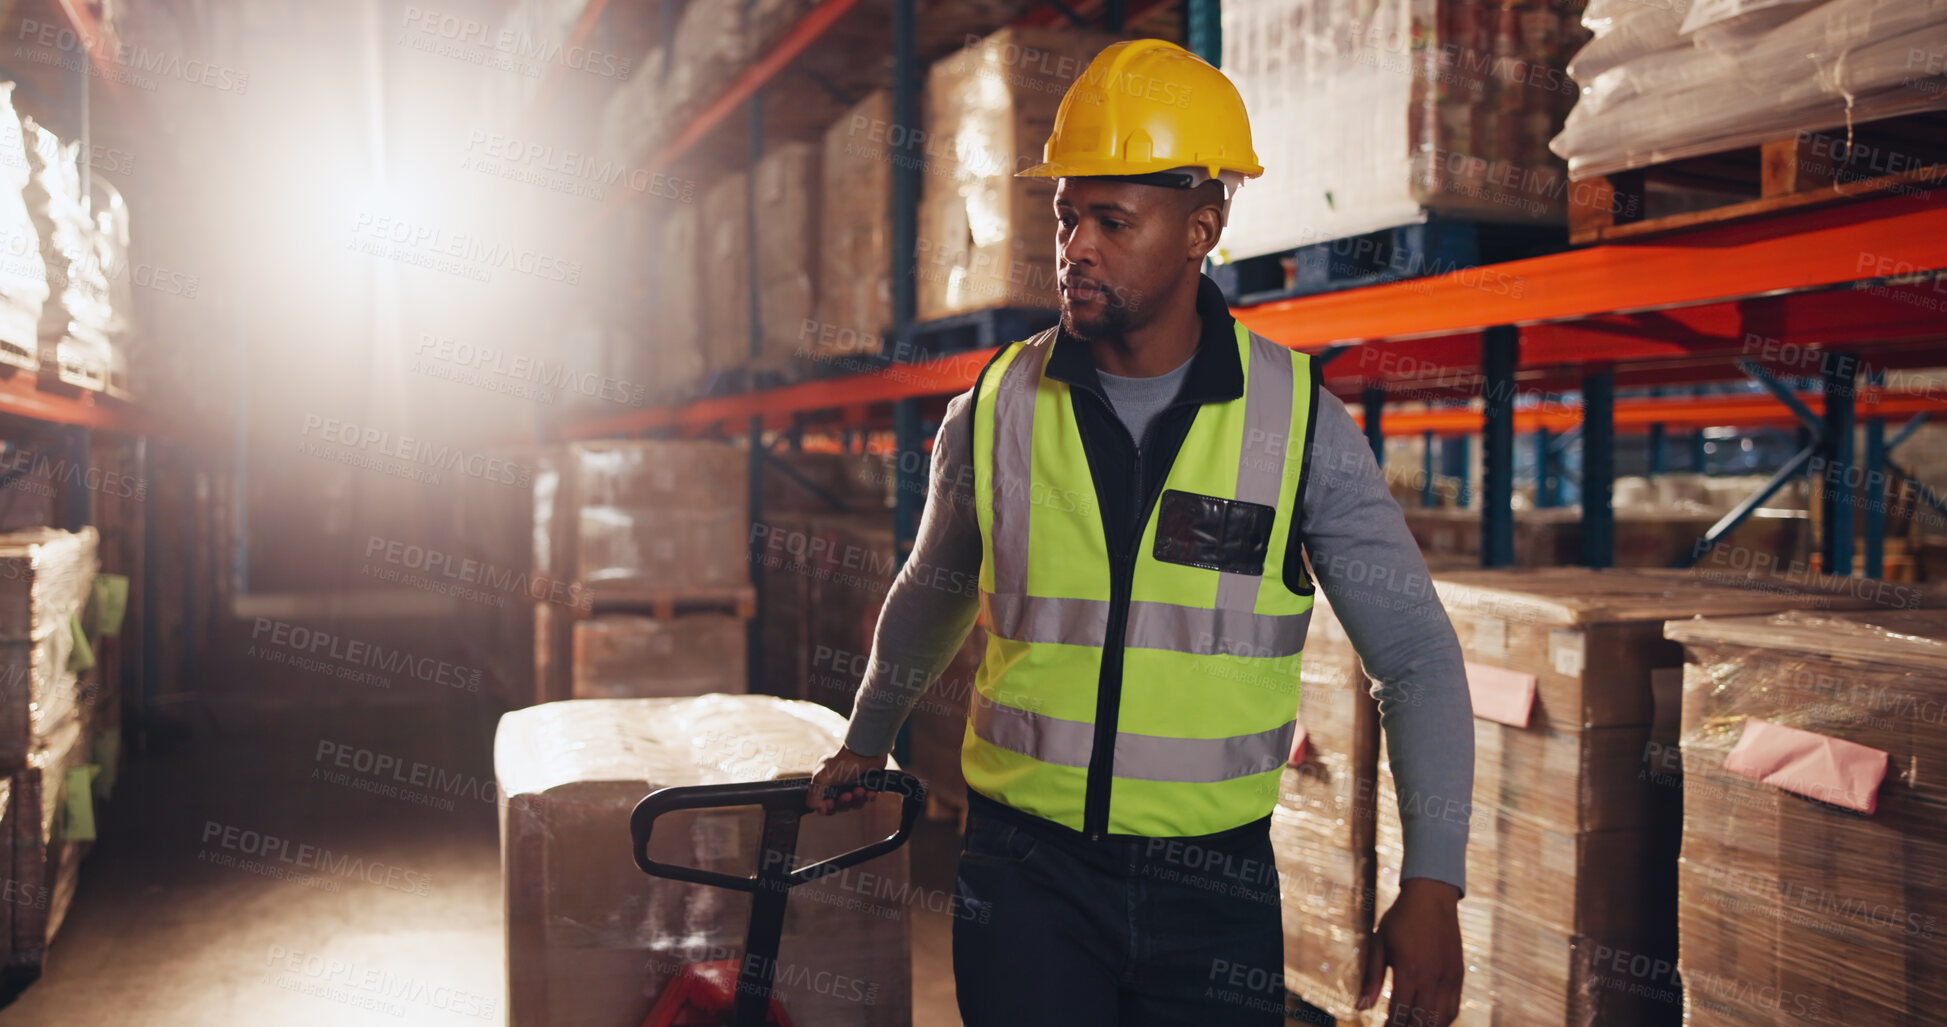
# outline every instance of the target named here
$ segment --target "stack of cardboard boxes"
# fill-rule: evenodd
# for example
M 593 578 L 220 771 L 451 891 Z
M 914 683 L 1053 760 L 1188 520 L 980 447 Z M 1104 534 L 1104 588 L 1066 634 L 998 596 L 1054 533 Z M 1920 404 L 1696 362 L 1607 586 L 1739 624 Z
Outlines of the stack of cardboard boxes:
M 1096 54 L 1116 37 L 1086 31 L 1041 29 L 1009 27 L 936 62 L 929 73 L 924 97 L 926 140 L 917 247 L 918 318 L 924 321 L 991 307 L 1058 307 L 1053 212 L 1054 178 L 1016 178 L 1015 173 L 1038 163 L 1064 94 Z
M 1834 579 L 1768 580 L 1702 572 L 1550 569 L 1436 572 L 1433 582 L 1461 640 L 1475 711 L 1475 779 L 1472 797 L 1400 794 L 1383 754 L 1376 764 L 1377 912 L 1396 898 L 1403 841 L 1397 811 L 1402 804 L 1469 819 L 1468 892 L 1459 909 L 1468 967 L 1461 1024 L 1672 1024 L 1682 1015 L 1676 960 L 1676 866 L 1684 775 L 1676 744 L 1683 652 L 1662 637 L 1664 620 L 1696 614 L 1730 615 L 1798 608 L 1860 608 L 1881 601 L 1881 593 Z M 1280 858 L 1295 867 L 1323 863 L 1317 853 L 1336 853 L 1352 875 L 1319 873 L 1349 898 L 1327 909 L 1294 909 L 1292 881 L 1286 880 L 1288 983 L 1300 997 L 1349 1019 L 1371 914 L 1360 898 L 1362 759 L 1375 731 L 1370 719 L 1350 732 L 1317 733 L 1312 725 L 1359 715 L 1353 698 L 1366 686 L 1352 657 L 1327 617 L 1317 619 L 1305 661 L 1302 717 L 1319 750 L 1297 764 L 1320 767 L 1304 784 L 1324 808 L 1307 840 L 1289 826 L 1281 836 Z M 1336 791 L 1323 787 L 1341 762 L 1354 779 Z
M 543 452 L 535 479 L 530 594 L 533 600 L 537 698 L 645 696 L 746 690 L 744 622 L 753 613 L 746 558 L 747 460 L 733 445 L 688 441 L 615 441 L 572 444 Z
M 829 128 L 823 141 L 816 333 L 799 347 L 804 356 L 815 361 L 881 352 L 881 336 L 892 324 L 890 285 L 890 202 L 894 159 L 918 159 L 910 146 L 914 135 L 893 124 L 891 93 L 879 90 L 861 101 Z
M 1684 826 L 1679 872 L 1681 969 L 1687 1023 L 1697 1025 L 1779 1025 L 1826 1021 L 1873 1027 L 1937 1022 L 1947 994 L 1941 940 L 1947 922 L 1947 789 L 1942 784 L 1947 758 L 1947 613 L 1893 607 L 1868 612 L 1814 613 L 1670 622 L 1666 634 L 1685 645 L 1683 704 Z
M 1378 711 L 1358 656 L 1328 601 L 1320 591 L 1313 609 L 1312 624 L 1299 670 L 1299 720 L 1301 725 L 1281 784 L 1279 804 L 1273 812 L 1272 834 L 1278 857 L 1285 932 L 1285 972 L 1288 989 L 1341 1019 L 1354 1017 L 1361 986 L 1366 938 L 1374 926 L 1374 777 L 1378 754 Z
M 95 838 L 93 797 L 111 783 L 118 740 L 110 725 L 117 704 L 96 675 L 87 633 L 96 563 L 97 537 L 92 527 L 75 534 L 42 527 L 0 536 L 0 695 L 0 762 L 9 772 L 0 805 L 0 846 L 10 870 L 8 901 L 0 902 L 0 918 L 11 919 L 4 932 L 7 969 L 15 975 L 35 976 L 75 894 L 80 863 Z

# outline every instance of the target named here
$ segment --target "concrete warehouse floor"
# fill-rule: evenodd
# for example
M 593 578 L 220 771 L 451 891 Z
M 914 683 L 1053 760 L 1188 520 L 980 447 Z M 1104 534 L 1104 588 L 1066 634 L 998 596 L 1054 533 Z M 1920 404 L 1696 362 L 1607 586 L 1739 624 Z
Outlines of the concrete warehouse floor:
M 262 661 L 241 638 L 215 648 L 237 655 L 197 675 L 211 685 L 198 702 L 176 707 L 178 730 L 152 737 L 144 753 L 133 738 L 117 792 L 102 811 L 103 836 L 84 866 L 78 896 L 48 958 L 45 975 L 0 1011 L 0 1027 L 88 1024 L 92 1027 L 208 1027 L 215 1024 L 277 1024 L 281 1027 L 352 1027 L 365 1024 L 479 1025 L 504 1023 L 502 912 L 490 742 L 498 712 L 475 696 L 395 687 L 349 692 L 357 686 Z M 486 799 L 457 798 L 451 811 L 416 805 L 312 777 L 324 740 L 409 756 L 481 780 Z M 400 869 L 391 882 L 333 879 L 334 890 L 212 863 L 228 827 L 313 844 Z M 950 957 L 950 917 L 916 908 L 913 927 L 914 1023 L 923 1027 L 957 1027 Z M 420 1001 L 356 1005 L 352 988 L 319 995 L 319 978 L 304 971 L 307 956 L 425 983 Z M 958 840 L 954 823 L 926 822 L 910 848 L 919 884 L 950 889 Z M 378 627 L 319 624 L 370 638 Z

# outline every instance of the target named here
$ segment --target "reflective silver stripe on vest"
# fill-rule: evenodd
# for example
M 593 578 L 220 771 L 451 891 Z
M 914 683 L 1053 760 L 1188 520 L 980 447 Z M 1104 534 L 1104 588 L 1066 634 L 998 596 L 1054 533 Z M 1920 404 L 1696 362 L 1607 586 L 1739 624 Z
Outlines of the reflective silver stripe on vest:
M 1135 600 L 1130 606 L 1125 642 L 1128 647 L 1165 650 L 1200 655 L 1224 653 L 1244 657 L 1272 658 L 1300 653 L 1309 627 L 1310 612 L 1286 615 L 1259 614 L 1245 610 L 1217 609 Z M 981 593 L 981 622 L 995 635 L 1022 643 L 1052 643 L 1099 647 L 1105 645 L 1109 602 L 1100 600 Z
M 1058 643 L 1102 647 L 1105 643 L 1109 609 L 1107 600 L 1040 597 L 982 592 L 980 598 L 980 621 L 992 634 L 1023 643 Z
M 1029 546 L 1032 481 L 1032 449 L 1036 392 L 1051 332 L 1025 343 L 1007 367 L 995 395 L 993 454 L 993 494 L 992 533 L 995 592 L 1016 595 L 1024 593 Z
M 1290 352 L 1283 347 L 1253 334 L 1246 337 L 1249 357 L 1244 414 L 1245 436 L 1241 445 L 1235 499 L 1275 507 L 1280 499 L 1287 457 L 1295 384 Z M 1263 577 L 1220 571 L 1215 604 L 1220 610 L 1254 610 Z M 1262 576 L 1282 576 L 1282 567 L 1266 567 Z
M 1092 752 L 1094 727 L 1090 722 L 1063 719 L 995 703 L 975 690 L 969 716 L 976 736 L 998 747 L 1048 763 L 1076 767 L 1087 767 Z
M 1250 734 L 1210 739 L 1164 737 L 1121 732 L 1117 734 L 1114 775 L 1119 778 L 1188 783 L 1212 783 L 1262 773 L 1281 767 L 1288 757 L 1296 720 L 1275 728 Z M 970 715 L 976 736 L 993 745 L 1049 764 L 1087 768 L 1093 745 L 1094 724 L 1054 717 L 995 703 L 976 692 Z
M 1286 615 L 1258 614 L 1247 610 L 1202 608 L 1155 602 L 1137 601 L 1130 604 L 1126 645 L 1133 648 L 1159 649 L 1201 655 L 1225 653 L 1243 657 L 1266 658 L 1290 656 L 1301 652 L 1309 626 L 1310 612 Z

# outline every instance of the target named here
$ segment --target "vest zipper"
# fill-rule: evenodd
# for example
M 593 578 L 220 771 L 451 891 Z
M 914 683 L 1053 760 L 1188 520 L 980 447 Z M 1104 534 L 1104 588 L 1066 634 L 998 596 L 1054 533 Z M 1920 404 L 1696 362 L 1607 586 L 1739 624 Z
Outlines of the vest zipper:
M 1147 519 L 1161 490 L 1162 481 L 1154 492 L 1144 492 L 1144 457 L 1156 424 L 1178 404 L 1174 402 L 1153 417 L 1136 449 L 1133 493 L 1137 498 L 1127 551 L 1111 554 L 1110 605 L 1100 671 L 1092 753 L 1086 780 L 1084 827 L 1091 841 L 1098 841 L 1107 830 L 1114 764 L 1114 743 L 1118 728 L 1125 632 L 1133 585 L 1133 569 L 1141 546 Z M 1129 438 L 1129 434 L 1111 408 L 1109 419 Z M 1078 428 L 1087 422 L 1078 418 Z

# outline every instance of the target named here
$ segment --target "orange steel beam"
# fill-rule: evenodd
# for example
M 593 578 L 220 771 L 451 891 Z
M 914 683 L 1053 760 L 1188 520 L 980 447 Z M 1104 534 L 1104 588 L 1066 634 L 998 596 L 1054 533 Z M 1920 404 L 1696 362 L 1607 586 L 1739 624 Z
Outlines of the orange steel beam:
M 823 0 L 799 19 L 779 42 L 767 53 L 747 67 L 718 98 L 702 110 L 674 139 L 651 158 L 647 169 L 653 172 L 665 168 L 684 153 L 814 42 L 840 18 L 857 4 L 858 0 Z
M 1947 269 L 1947 190 L 1933 190 L 1725 225 L 1453 272 L 1439 277 L 1269 303 L 1236 311 L 1248 327 L 1285 345 L 1303 348 L 1340 342 L 1444 335 L 1502 324 L 1530 324 L 1687 305 L 1759 294 L 1798 291 L 1862 279 Z
M 904 399 L 958 392 L 972 384 L 983 365 L 997 352 L 993 348 L 956 354 L 923 363 L 895 364 L 881 370 L 842 377 L 811 381 L 762 391 L 701 399 L 679 406 L 653 408 L 562 426 L 561 437 L 571 439 L 623 437 L 665 429 L 701 429 L 725 423 L 735 429 L 751 417 L 765 417 L 767 428 L 788 426 L 793 413 L 891 402 Z
M 1645 428 L 1654 423 L 1676 428 L 1791 426 L 1800 423 L 1789 410 L 1768 395 L 1654 399 L 1616 402 L 1614 413 L 1616 428 Z M 1416 411 L 1389 411 L 1382 417 L 1382 432 L 1389 436 L 1410 436 L 1429 431 L 1439 435 L 1467 435 L 1481 431 L 1482 411 L 1470 407 Z M 1947 396 L 1923 392 L 1866 392 L 1857 395 L 1856 417 L 1901 419 L 1921 413 L 1947 415 Z M 1529 432 L 1543 427 L 1560 433 L 1581 423 L 1583 410 L 1576 404 L 1547 404 L 1515 410 L 1516 431 Z M 1813 393 L 1799 396 L 1816 413 L 1822 412 L 1822 399 Z M 1363 425 L 1363 414 L 1354 406 L 1353 417 Z

